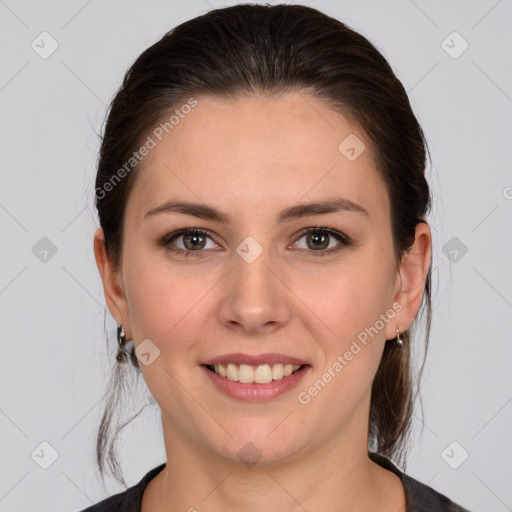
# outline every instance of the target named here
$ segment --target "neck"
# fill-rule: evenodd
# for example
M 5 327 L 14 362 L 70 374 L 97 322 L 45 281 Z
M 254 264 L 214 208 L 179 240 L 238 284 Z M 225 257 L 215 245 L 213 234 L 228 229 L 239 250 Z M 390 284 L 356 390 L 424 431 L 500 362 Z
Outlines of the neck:
M 397 476 L 369 460 L 366 437 L 358 443 L 345 439 L 334 438 L 328 445 L 319 446 L 296 454 L 284 462 L 247 466 L 221 457 L 200 447 L 184 434 L 172 430 L 164 423 L 165 446 L 173 449 L 168 453 L 166 468 L 150 482 L 144 496 L 142 512 L 162 509 L 170 511 L 200 511 L 219 512 L 229 510 L 244 512 L 254 511 L 257 506 L 259 512 L 291 511 L 326 512 L 367 512 L 377 510 L 405 510 L 405 496 L 401 482 Z

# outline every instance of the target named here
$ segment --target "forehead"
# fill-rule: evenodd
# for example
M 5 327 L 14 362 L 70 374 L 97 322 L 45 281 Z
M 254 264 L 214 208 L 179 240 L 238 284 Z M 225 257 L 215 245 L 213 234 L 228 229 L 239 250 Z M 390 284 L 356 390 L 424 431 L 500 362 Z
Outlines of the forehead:
M 196 97 L 197 105 L 181 117 L 159 140 L 153 135 L 156 144 L 144 160 L 127 205 L 127 214 L 142 220 L 145 212 L 174 197 L 221 205 L 223 210 L 234 211 L 239 218 L 246 217 L 250 219 L 256 208 L 281 209 L 300 201 L 315 200 L 335 195 L 345 197 L 364 206 L 372 215 L 379 214 L 389 206 L 384 184 L 377 172 L 368 139 L 351 121 L 328 107 L 323 101 L 297 92 L 278 97 L 257 96 L 240 100 L 230 100 L 207 97 Z M 358 152 L 365 147 L 356 159 L 347 159 L 347 139 Z

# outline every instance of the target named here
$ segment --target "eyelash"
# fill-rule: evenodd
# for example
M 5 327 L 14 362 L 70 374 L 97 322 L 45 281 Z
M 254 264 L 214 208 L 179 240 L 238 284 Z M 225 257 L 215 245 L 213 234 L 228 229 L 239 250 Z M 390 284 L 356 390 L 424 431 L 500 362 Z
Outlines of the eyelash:
M 329 228 L 323 225 L 319 225 L 312 228 L 307 228 L 301 231 L 296 241 L 300 240 L 304 235 L 325 233 L 337 239 L 340 243 L 338 246 L 333 249 L 315 251 L 311 250 L 304 250 L 308 253 L 306 257 L 323 257 L 340 251 L 343 247 L 352 245 L 351 239 L 347 236 L 335 230 Z M 161 245 L 171 252 L 182 255 L 188 256 L 196 252 L 198 253 L 197 256 L 205 250 L 191 251 L 186 251 L 174 248 L 169 244 L 181 236 L 188 235 L 199 235 L 211 238 L 210 234 L 206 231 L 199 228 L 186 228 L 166 235 L 161 241 Z

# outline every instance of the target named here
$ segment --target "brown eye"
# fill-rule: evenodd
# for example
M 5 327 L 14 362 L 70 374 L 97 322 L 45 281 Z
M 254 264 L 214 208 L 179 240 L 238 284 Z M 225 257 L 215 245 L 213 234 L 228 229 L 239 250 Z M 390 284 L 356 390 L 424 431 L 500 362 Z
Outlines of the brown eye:
M 218 247 L 206 231 L 196 228 L 188 228 L 170 234 L 163 238 L 160 244 L 170 251 L 181 255 L 188 256 L 195 254 L 197 256 L 205 254 L 207 249 L 215 249 Z M 304 250 L 307 256 L 320 256 L 333 254 L 351 243 L 350 239 L 345 235 L 329 228 L 316 226 L 318 227 L 303 230 L 299 239 L 305 239 L 306 247 L 298 247 L 299 249 Z M 214 245 L 207 248 L 208 240 Z M 299 240 L 295 244 L 299 244 Z
M 315 233 L 317 232 L 306 235 L 306 242 L 310 248 L 315 250 L 324 249 L 328 248 L 330 240 L 330 235 L 323 233 Z
M 305 250 L 306 250 L 308 256 L 321 256 L 331 254 L 350 244 L 349 238 L 345 235 L 329 228 L 319 227 L 304 230 L 299 240 L 305 238 L 305 247 L 298 247 Z M 295 244 L 299 244 L 298 240 Z M 334 244 L 336 240 L 338 243 Z
M 183 243 L 186 249 L 193 250 L 199 249 L 203 249 L 205 245 L 206 237 L 202 235 L 197 233 L 189 234 L 182 235 Z
M 199 253 L 204 252 L 203 249 L 214 248 L 218 246 L 212 241 L 213 247 L 206 247 L 207 243 L 211 238 L 207 232 L 196 228 L 190 228 L 175 232 L 163 238 L 162 245 L 172 252 L 183 254 L 187 256 L 191 253 L 195 252 Z

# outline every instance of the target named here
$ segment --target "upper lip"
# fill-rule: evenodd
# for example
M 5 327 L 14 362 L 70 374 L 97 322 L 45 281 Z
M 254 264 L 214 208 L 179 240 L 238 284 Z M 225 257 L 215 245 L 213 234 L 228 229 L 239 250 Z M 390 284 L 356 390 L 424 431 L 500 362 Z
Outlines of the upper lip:
M 229 354 L 221 355 L 203 362 L 204 365 L 212 365 L 221 364 L 225 365 L 230 363 L 237 364 L 245 364 L 251 366 L 256 366 L 264 364 L 280 364 L 306 365 L 310 364 L 301 359 L 276 353 L 267 353 L 256 355 L 252 355 L 240 353 L 233 353 Z

